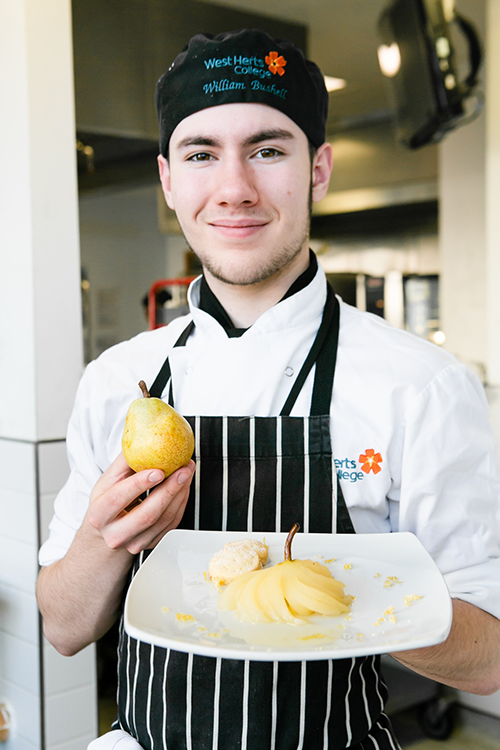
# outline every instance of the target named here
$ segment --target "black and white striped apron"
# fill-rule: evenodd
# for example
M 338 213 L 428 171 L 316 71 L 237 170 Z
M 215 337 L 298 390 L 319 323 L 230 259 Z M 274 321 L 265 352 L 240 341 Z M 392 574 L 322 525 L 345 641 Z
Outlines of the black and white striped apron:
M 126 730 L 147 750 L 345 750 L 395 750 L 399 748 L 384 710 L 386 689 L 380 675 L 379 657 L 301 662 L 255 662 L 198 656 L 152 646 L 129 637 L 120 626 L 117 719 L 113 727 Z M 194 429 L 196 470 L 190 496 L 180 528 L 240 531 L 288 531 L 298 521 L 304 532 L 355 533 L 339 484 L 331 451 L 330 411 L 339 329 L 339 305 L 330 286 L 322 322 L 315 341 L 279 417 L 187 417 Z M 288 416 L 312 365 L 316 364 L 310 417 Z M 170 384 L 170 403 L 174 402 L 168 357 L 149 393 L 159 398 Z M 184 345 L 194 326 L 191 322 L 175 345 Z M 150 552 L 138 554 L 132 571 L 133 576 Z

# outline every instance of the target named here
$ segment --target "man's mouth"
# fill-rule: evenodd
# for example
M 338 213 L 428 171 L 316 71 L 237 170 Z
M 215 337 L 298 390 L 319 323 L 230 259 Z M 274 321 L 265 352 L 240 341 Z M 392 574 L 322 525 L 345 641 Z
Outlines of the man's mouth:
M 269 223 L 268 219 L 251 218 L 234 219 L 226 218 L 216 219 L 207 223 L 214 228 L 218 233 L 234 239 L 244 239 L 252 236 L 258 232 Z
M 213 226 L 228 228 L 241 228 L 262 226 L 268 223 L 268 219 L 247 218 L 237 219 L 222 218 L 207 222 Z

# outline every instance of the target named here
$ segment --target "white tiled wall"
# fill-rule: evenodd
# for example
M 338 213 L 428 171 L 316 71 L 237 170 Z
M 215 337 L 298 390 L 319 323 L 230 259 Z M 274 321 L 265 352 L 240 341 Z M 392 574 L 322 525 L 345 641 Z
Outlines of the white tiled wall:
M 89 647 L 70 658 L 60 655 L 44 637 L 44 688 L 46 697 L 53 698 L 67 691 L 79 689 L 94 683 L 96 678 L 95 670 L 94 647 Z
M 45 541 L 49 534 L 48 526 L 53 514 L 53 506 L 56 495 L 66 481 L 69 473 L 69 467 L 67 458 L 65 441 L 41 442 L 38 446 L 38 472 L 40 525 L 41 543 Z
M 71 658 L 62 656 L 43 638 L 43 678 L 45 701 L 45 734 L 46 750 L 85 750 L 90 740 L 97 736 L 97 709 L 95 647 L 91 646 Z M 48 523 L 52 515 L 52 507 L 55 496 L 66 480 L 69 472 L 65 441 L 44 442 L 38 445 L 38 479 L 41 520 L 40 525 L 41 541 L 44 541 L 48 533 Z
M 42 496 L 49 493 L 57 493 L 66 481 L 69 473 L 69 467 L 66 452 L 66 444 L 64 440 L 43 442 L 38 445 L 39 467 L 39 489 Z
M 2 701 L 7 701 L 12 712 L 13 725 L 7 742 L 2 746 L 7 750 L 38 750 L 41 746 L 40 700 L 40 696 L 31 690 L 27 691 L 22 689 L 13 682 L 3 678 L 0 682 Z M 9 675 L 13 680 L 16 676 Z
M 5 750 L 31 750 L 41 746 L 39 648 L 39 618 L 35 595 L 35 585 L 37 570 L 37 535 L 35 446 L 28 442 L 0 440 L 0 700 L 7 700 L 13 710 L 15 724 Z
M 95 650 L 93 646 L 70 658 L 60 656 L 42 636 L 35 591 L 38 570 L 37 555 L 39 544 L 46 538 L 54 497 L 65 481 L 69 471 L 63 441 L 35 443 L 0 439 L 0 701 L 7 701 L 13 713 L 13 726 L 4 750 L 39 750 L 44 743 L 46 750 L 86 750 L 88 743 L 97 736 L 97 714 Z
M 40 668 L 38 644 L 32 644 L 19 637 L 11 635 L 5 632 L 0 632 L 0 672 L 12 681 L 15 679 L 15 682 L 20 689 L 26 692 L 32 692 L 39 693 L 40 677 Z
M 53 750 L 63 744 L 77 742 L 89 734 L 89 730 L 95 725 L 94 718 L 96 711 L 96 698 L 94 686 L 91 684 L 80 688 L 63 692 L 47 698 L 45 710 L 47 748 Z

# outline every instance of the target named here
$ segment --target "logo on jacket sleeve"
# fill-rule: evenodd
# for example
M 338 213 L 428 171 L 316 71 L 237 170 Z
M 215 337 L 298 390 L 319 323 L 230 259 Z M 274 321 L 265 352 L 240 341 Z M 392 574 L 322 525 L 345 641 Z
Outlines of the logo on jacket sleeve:
M 360 454 L 359 458 L 359 462 L 361 465 L 361 470 L 368 475 L 372 470 L 374 474 L 378 474 L 381 470 L 380 464 L 383 460 L 380 453 L 375 453 L 374 449 L 366 449 L 364 454 Z

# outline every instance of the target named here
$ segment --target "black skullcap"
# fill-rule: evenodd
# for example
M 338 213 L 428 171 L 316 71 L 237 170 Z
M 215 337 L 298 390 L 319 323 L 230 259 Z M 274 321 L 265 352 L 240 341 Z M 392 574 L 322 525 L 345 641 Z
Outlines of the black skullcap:
M 317 149 L 325 140 L 325 128 L 328 106 L 328 96 L 321 71 L 314 63 L 306 59 L 302 51 L 289 41 L 271 38 L 266 32 L 255 29 L 246 29 L 214 35 L 198 34 L 191 39 L 157 83 L 155 99 L 158 115 L 160 134 L 160 153 L 167 158 L 169 140 L 174 129 L 183 119 L 196 112 L 214 106 L 232 103 L 259 103 L 274 107 L 292 119 L 303 131 Z

